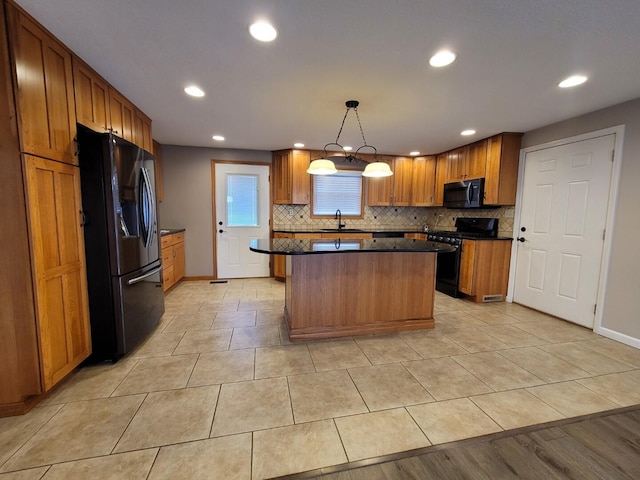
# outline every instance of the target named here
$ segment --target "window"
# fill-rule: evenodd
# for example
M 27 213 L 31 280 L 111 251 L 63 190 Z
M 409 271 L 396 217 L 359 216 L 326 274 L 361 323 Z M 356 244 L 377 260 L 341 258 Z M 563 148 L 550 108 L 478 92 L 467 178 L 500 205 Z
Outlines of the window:
M 313 203 L 312 216 L 334 216 L 338 208 L 344 217 L 349 216 L 362 217 L 363 203 L 363 179 L 360 171 L 339 170 L 338 173 L 331 175 L 313 175 Z
M 227 225 L 234 227 L 253 227 L 258 226 L 258 175 L 234 174 L 227 174 Z

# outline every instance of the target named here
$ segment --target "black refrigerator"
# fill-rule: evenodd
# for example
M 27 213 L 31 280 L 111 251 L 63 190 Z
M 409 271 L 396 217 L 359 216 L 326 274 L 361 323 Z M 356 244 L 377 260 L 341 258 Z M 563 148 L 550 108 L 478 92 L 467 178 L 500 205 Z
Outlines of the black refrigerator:
M 78 141 L 88 285 L 92 346 L 90 361 L 117 360 L 143 341 L 158 324 L 164 312 L 164 298 L 162 286 L 162 270 L 157 221 L 157 211 L 155 185 L 155 158 L 141 148 L 110 133 L 97 133 L 78 125 Z

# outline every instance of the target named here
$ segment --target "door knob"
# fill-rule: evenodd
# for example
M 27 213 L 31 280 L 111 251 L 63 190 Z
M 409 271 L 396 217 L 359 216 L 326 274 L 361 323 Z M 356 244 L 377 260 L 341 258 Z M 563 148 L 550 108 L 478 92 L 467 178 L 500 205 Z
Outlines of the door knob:
M 224 231 L 225 230 L 221 229 L 220 228 L 219 233 L 223 233 Z
M 523 237 L 519 237 L 518 236 L 517 241 L 521 242 L 525 242 L 527 240 Z

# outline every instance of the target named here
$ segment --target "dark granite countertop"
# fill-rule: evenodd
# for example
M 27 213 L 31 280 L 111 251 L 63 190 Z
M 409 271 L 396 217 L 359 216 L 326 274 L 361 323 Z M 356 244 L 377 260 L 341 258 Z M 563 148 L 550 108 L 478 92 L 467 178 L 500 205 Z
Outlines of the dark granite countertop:
M 422 230 L 418 229 L 376 229 L 368 228 L 356 229 L 346 228 L 341 230 L 342 232 L 349 233 L 396 233 L 400 234 L 409 233 L 426 233 Z M 274 233 L 288 233 L 292 234 L 303 233 L 315 233 L 319 234 L 326 233 L 334 233 L 339 230 L 331 228 L 327 228 L 325 229 L 316 229 L 298 230 L 276 229 L 273 230 Z
M 282 238 L 280 239 L 266 239 L 252 240 L 250 244 L 250 250 L 260 253 L 282 255 L 294 255 L 336 253 L 361 252 L 453 252 L 455 247 L 442 243 L 432 242 L 411 239 L 397 238 L 353 239 L 302 239 Z

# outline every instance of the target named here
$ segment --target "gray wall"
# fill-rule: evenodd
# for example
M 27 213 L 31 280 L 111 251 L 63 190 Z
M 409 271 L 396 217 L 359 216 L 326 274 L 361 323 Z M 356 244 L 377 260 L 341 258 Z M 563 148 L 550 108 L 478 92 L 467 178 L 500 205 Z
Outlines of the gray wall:
M 602 326 L 640 341 L 640 249 L 637 244 L 640 231 L 640 202 L 638 198 L 640 191 L 640 99 L 631 101 L 554 124 L 526 133 L 523 139 L 523 147 L 529 147 L 618 125 L 625 126 L 620 180 L 612 236 L 612 249 L 606 286 Z
M 161 152 L 163 175 L 163 201 L 159 203 L 159 223 L 162 228 L 185 228 L 186 276 L 202 276 L 211 277 L 213 273 L 213 244 L 212 205 L 211 160 L 216 160 L 271 163 L 271 151 L 238 150 L 162 145 Z

